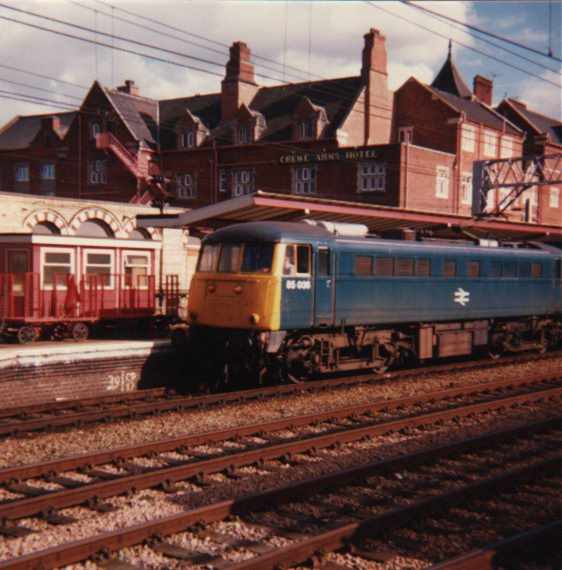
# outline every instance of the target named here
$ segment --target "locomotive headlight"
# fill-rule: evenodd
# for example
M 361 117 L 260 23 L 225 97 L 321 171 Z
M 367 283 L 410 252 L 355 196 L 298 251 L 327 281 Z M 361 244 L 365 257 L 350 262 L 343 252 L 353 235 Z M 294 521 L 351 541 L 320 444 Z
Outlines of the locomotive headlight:
M 252 313 L 250 317 L 250 322 L 253 324 L 258 324 L 260 321 L 260 315 L 257 313 Z

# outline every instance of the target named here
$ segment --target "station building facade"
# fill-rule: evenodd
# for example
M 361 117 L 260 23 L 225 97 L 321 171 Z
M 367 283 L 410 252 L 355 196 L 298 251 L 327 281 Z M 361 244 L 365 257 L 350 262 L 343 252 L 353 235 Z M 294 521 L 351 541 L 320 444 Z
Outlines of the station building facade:
M 373 28 L 365 36 L 359 75 L 269 86 L 258 86 L 249 47 L 240 41 L 232 45 L 223 80 L 218 92 L 158 101 L 142 96 L 132 80 L 114 90 L 94 82 L 79 109 L 71 113 L 17 118 L 0 130 L 0 187 L 1 191 L 143 203 L 165 196 L 173 205 L 192 209 L 259 191 L 346 200 L 423 211 L 467 215 L 471 214 L 473 161 L 517 157 L 529 146 L 530 129 L 502 106 L 492 108 L 493 81 L 477 75 L 471 91 L 461 76 L 449 51 L 444 64 L 429 86 L 412 77 L 393 93 L 388 87 L 386 38 Z M 551 189 L 531 188 L 525 192 L 507 214 L 512 220 L 562 225 L 562 205 L 550 197 Z M 502 197 L 500 193 L 490 193 L 488 208 L 493 208 Z

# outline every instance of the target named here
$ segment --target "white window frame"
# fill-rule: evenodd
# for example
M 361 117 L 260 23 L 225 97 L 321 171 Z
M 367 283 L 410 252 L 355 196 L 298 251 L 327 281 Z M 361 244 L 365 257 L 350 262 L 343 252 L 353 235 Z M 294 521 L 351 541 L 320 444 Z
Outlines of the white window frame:
M 231 171 L 232 181 L 232 196 L 237 197 L 253 193 L 255 190 L 255 173 L 253 169 L 235 169 Z
M 484 155 L 488 157 L 496 157 L 497 154 L 498 136 L 495 132 L 488 130 L 484 130 Z
M 44 269 L 46 265 L 46 254 L 51 253 L 70 253 L 70 274 L 76 277 L 76 263 L 75 250 L 72 248 L 55 248 L 41 247 L 40 252 L 40 285 L 41 289 L 49 290 L 53 290 L 53 285 L 46 284 L 44 279 L 45 275 Z M 60 290 L 66 290 L 66 284 L 61 284 L 59 291 Z M 52 265 L 61 265 L 57 263 Z
M 514 151 L 514 141 L 512 137 L 506 136 L 502 136 L 500 139 L 500 158 L 509 158 L 513 157 Z
M 107 160 L 101 159 L 94 160 L 88 161 L 88 183 L 91 185 L 100 185 L 107 184 Z
M 82 278 L 87 280 L 87 270 L 88 266 L 101 267 L 106 267 L 106 264 L 88 264 L 88 254 L 110 254 L 110 274 L 109 285 L 104 286 L 104 290 L 113 290 L 115 287 L 115 249 L 85 248 L 82 252 Z
M 96 140 L 97 135 L 101 134 L 101 126 L 99 122 L 91 122 L 90 125 L 90 137 L 92 140 Z
M 248 144 L 252 143 L 252 132 L 251 134 L 252 127 L 247 124 L 238 125 L 237 132 L 237 141 L 239 145 Z
M 368 193 L 373 192 L 382 193 L 386 192 L 386 163 L 377 161 L 371 161 L 367 162 L 359 162 L 357 165 L 357 193 Z
M 412 144 L 413 140 L 413 136 L 414 128 L 413 126 L 408 126 L 404 127 L 399 127 L 398 132 L 398 137 L 399 143 Z
M 558 209 L 560 206 L 560 188 L 555 186 L 551 186 L 550 188 L 549 197 L 549 207 Z
M 304 140 L 309 139 L 316 139 L 317 119 L 314 117 L 309 117 L 304 119 L 299 122 L 299 138 Z
M 472 173 L 468 172 L 461 172 L 461 182 L 460 186 L 461 192 L 461 203 L 464 205 L 472 205 L 473 184 L 472 183 Z
M 180 133 L 178 137 L 179 139 L 179 148 L 192 148 L 196 146 L 195 134 L 194 129 L 186 129 Z
M 219 172 L 219 192 L 222 193 L 227 193 L 229 189 L 229 178 L 230 172 L 226 169 L 220 169 Z
M 435 196 L 440 199 L 448 199 L 449 197 L 450 174 L 450 170 L 448 166 L 437 165 L 436 168 L 436 177 Z
M 43 163 L 41 165 L 40 176 L 41 180 L 55 180 L 56 174 L 56 168 L 54 163 Z
M 292 193 L 300 195 L 313 195 L 317 193 L 317 188 L 318 170 L 316 165 L 300 165 L 292 168 Z
M 177 193 L 177 197 L 181 199 L 193 199 L 196 197 L 195 178 L 194 174 L 186 173 L 176 174 Z
M 16 164 L 14 174 L 15 182 L 30 182 L 30 167 L 29 163 L 22 163 L 20 164 Z
M 151 253 L 147 251 L 131 250 L 123 250 L 121 254 L 122 258 L 121 260 L 122 274 L 122 288 L 129 288 L 126 282 L 126 267 L 140 267 L 140 265 L 132 264 L 127 264 L 127 255 L 141 256 L 146 259 L 146 265 L 142 266 L 147 268 L 147 278 L 152 275 L 152 266 Z M 148 289 L 148 278 L 145 285 L 137 288 L 144 290 Z
M 461 130 L 461 150 L 467 152 L 475 152 L 476 142 L 476 126 L 468 124 L 463 124 Z

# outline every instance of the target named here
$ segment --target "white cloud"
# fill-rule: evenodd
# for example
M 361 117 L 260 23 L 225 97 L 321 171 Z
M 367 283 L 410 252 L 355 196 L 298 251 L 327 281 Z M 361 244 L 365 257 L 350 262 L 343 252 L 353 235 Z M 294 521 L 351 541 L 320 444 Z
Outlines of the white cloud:
M 531 79 L 521 82 L 517 87 L 515 95 L 528 105 L 530 109 L 562 121 L 562 76 L 558 79 L 560 87 L 552 86 L 536 80 Z M 553 80 L 553 75 L 545 73 L 542 77 L 548 77 L 549 80 Z
M 290 81 L 306 79 L 310 60 L 312 78 L 359 74 L 364 35 L 372 26 L 380 29 L 387 37 L 390 85 L 395 89 L 412 74 L 428 82 L 445 58 L 447 41 L 384 13 L 380 8 L 423 23 L 447 36 L 449 27 L 424 16 L 396 1 L 376 2 L 376 8 L 363 2 L 292 2 L 288 5 L 284 2 L 204 1 L 182 2 L 178 1 L 154 2 L 112 0 L 119 7 L 151 17 L 224 44 L 219 45 L 169 30 L 167 36 L 139 29 L 84 9 L 68 1 L 21 0 L 16 6 L 93 28 L 125 36 L 218 62 L 218 67 L 152 51 L 160 57 L 211 70 L 219 76 L 205 74 L 115 51 L 91 45 L 7 22 L 2 22 L 2 63 L 84 85 L 90 85 L 96 76 L 106 85 L 121 83 L 125 79 L 133 79 L 140 85 L 142 94 L 153 97 L 174 97 L 219 90 L 230 43 L 238 40 L 245 41 L 255 54 L 272 59 L 280 64 L 286 60 L 285 78 Z M 81 96 L 85 91 L 0 68 L 0 78 L 31 82 L 37 86 Z M 0 110 L 0 125 L 16 114 L 48 111 L 52 108 L 3 100 Z M 425 3 L 461 19 L 474 18 L 470 1 Z M 282 66 L 255 58 L 256 71 L 271 78 L 259 78 L 262 84 L 284 79 Z M 0 14 L 87 37 L 93 35 L 0 8 Z M 29 93 L 58 100 L 54 95 L 0 84 L 0 89 Z M 172 39 L 174 35 L 210 47 L 220 53 L 212 52 Z M 89 2 L 87 6 L 111 12 L 99 3 Z M 151 49 L 127 45 L 131 49 L 151 53 Z M 114 14 L 129 20 L 135 19 L 116 10 Z M 287 25 L 287 49 L 285 54 L 285 25 Z M 113 40 L 98 36 L 98 40 L 109 43 Z M 298 67 L 303 72 L 297 72 L 288 66 Z M 154 28 L 152 23 L 140 22 Z

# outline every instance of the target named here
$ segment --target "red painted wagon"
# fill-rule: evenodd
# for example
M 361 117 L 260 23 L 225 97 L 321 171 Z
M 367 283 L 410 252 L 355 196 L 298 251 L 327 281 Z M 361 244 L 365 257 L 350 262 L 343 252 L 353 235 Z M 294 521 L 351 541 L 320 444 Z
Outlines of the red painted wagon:
M 128 320 L 133 322 L 152 317 L 156 310 L 156 292 L 154 275 L 101 273 L 84 275 L 80 280 L 70 273 L 52 273 L 47 280 L 44 273 L 27 272 L 23 273 L 0 273 L 0 334 L 6 338 L 16 339 L 21 343 L 31 342 L 39 338 L 63 338 L 68 336 L 77 340 L 84 340 L 88 337 L 92 326 L 109 322 Z

